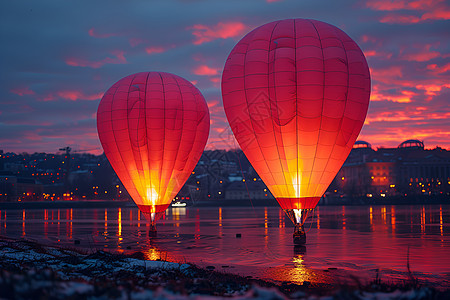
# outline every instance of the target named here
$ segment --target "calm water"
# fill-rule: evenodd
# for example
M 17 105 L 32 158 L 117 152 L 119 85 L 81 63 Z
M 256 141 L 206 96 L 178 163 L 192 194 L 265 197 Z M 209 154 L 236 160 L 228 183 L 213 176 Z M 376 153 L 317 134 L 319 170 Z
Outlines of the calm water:
M 450 281 L 450 205 L 445 205 L 419 206 L 362 206 L 318 207 L 305 226 L 307 230 L 307 246 L 295 248 L 292 242 L 292 224 L 283 211 L 275 207 L 238 208 L 234 207 L 214 208 L 169 208 L 164 219 L 158 222 L 158 238 L 148 238 L 148 223 L 137 208 L 89 209 L 0 210 L 0 236 L 31 239 L 48 244 L 123 252 L 127 253 L 141 251 L 150 259 L 160 258 L 180 262 L 186 261 L 203 266 L 213 266 L 218 270 L 277 281 L 288 281 L 300 283 L 306 280 L 320 282 L 345 280 L 351 274 L 367 279 L 373 279 L 377 268 L 384 279 L 393 281 L 406 279 L 408 247 L 411 271 L 420 279 L 447 288 Z M 74 240 L 80 240 L 80 245 L 74 245 Z M 237 233 L 241 234 L 242 238 L 236 238 Z

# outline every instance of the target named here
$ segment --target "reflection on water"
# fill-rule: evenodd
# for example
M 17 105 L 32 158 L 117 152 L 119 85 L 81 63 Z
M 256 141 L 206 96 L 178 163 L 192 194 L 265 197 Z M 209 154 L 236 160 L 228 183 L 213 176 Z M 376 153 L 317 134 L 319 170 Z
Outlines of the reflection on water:
M 199 208 L 195 207 L 169 208 L 164 217 L 158 223 L 158 238 L 148 238 L 148 223 L 137 208 L 128 207 L 103 209 L 57 209 L 0 211 L 0 236 L 21 237 L 51 244 L 74 246 L 75 239 L 81 243 L 75 246 L 94 250 L 103 248 L 126 253 L 141 251 L 148 260 L 165 259 L 182 262 L 191 262 L 201 266 L 214 265 L 218 269 L 266 279 L 295 282 L 328 280 L 334 268 L 370 275 L 377 269 L 390 270 L 391 279 L 400 278 L 398 274 L 406 271 L 407 248 L 410 247 L 410 259 L 411 269 L 417 272 L 417 277 L 430 277 L 447 272 L 450 268 L 449 246 L 450 224 L 449 206 L 441 205 L 422 206 L 318 207 L 311 216 L 304 227 L 308 230 L 306 247 L 294 247 L 292 240 L 292 223 L 278 207 L 246 208 Z

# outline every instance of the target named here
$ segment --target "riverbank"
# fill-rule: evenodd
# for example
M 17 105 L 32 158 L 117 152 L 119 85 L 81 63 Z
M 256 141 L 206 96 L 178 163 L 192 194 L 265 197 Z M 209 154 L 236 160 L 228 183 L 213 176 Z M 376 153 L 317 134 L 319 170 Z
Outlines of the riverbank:
M 105 208 L 128 207 L 136 207 L 133 201 L 129 200 L 82 200 L 78 201 L 35 201 L 7 202 L 0 202 L 0 209 L 49 209 L 56 208 L 54 209 L 63 208 Z
M 402 284 L 388 284 L 376 278 L 368 284 L 363 284 L 357 278 L 353 278 L 353 284 L 317 283 L 304 282 L 300 285 L 287 282 L 278 283 L 245 277 L 226 272 L 218 272 L 210 268 L 201 268 L 185 262 L 178 263 L 161 260 L 146 260 L 144 254 L 139 252 L 129 255 L 118 254 L 101 251 L 93 251 L 47 246 L 34 241 L 0 238 L 0 299 L 34 299 L 38 298 L 55 299 L 208 299 L 228 298 L 241 299 L 389 299 L 445 299 L 450 297 L 450 290 L 444 291 L 420 284 L 413 276 Z
M 323 197 L 319 203 L 319 206 L 338 206 L 345 205 L 349 206 L 370 205 L 419 205 L 442 204 L 450 204 L 450 198 L 447 196 L 416 196 L 402 197 L 375 198 Z M 126 200 L 91 200 L 69 201 L 42 201 L 0 202 L 0 210 L 7 209 L 31 209 L 86 208 L 105 208 L 128 207 L 138 207 L 130 198 Z M 274 198 L 267 199 L 248 199 L 226 200 L 221 199 L 217 200 L 202 200 L 194 203 L 189 202 L 186 206 L 205 207 L 280 207 Z

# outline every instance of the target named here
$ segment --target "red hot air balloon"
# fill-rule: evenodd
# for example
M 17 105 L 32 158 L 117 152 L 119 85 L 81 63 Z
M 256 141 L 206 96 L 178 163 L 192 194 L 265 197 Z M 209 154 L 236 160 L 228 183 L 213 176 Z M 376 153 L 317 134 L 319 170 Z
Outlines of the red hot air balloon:
M 315 207 L 349 154 L 364 122 L 368 107 L 370 92 L 370 74 L 364 55 L 356 43 L 346 34 L 334 26 L 320 21 L 304 19 L 287 19 L 266 24 L 254 29 L 238 42 L 227 59 L 222 76 L 222 91 L 224 108 L 231 128 L 240 146 L 253 166 L 280 204 L 296 225 L 295 232 L 304 238 L 303 223 L 309 211 Z
M 209 112 L 206 102 L 199 90 L 183 78 L 172 74 L 160 72 L 144 72 L 128 76 L 115 83 L 104 95 L 99 105 L 97 113 L 97 126 L 99 137 L 107 157 L 113 168 L 127 190 L 139 208 L 151 222 L 151 233 L 156 232 L 155 221 L 159 219 L 189 177 L 201 156 L 208 138 L 210 123 Z

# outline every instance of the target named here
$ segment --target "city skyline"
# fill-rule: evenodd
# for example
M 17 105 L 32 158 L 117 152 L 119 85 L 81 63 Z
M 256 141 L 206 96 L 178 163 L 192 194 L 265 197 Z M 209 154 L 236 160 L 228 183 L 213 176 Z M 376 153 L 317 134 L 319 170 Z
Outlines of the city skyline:
M 372 83 L 371 101 L 365 124 L 358 139 L 367 141 L 375 147 L 396 147 L 407 139 L 423 140 L 427 149 L 439 146 L 450 150 L 450 109 L 448 105 L 450 64 L 448 31 L 450 7 L 445 1 L 400 1 L 378 0 L 319 3 L 312 1 L 252 1 L 245 2 L 195 1 L 135 2 L 127 7 L 118 2 L 80 2 L 76 4 L 61 3 L 57 5 L 49 1 L 34 3 L 1 3 L 2 67 L 0 89 L 0 148 L 7 152 L 42 152 L 53 153 L 66 146 L 96 154 L 104 152 L 97 137 L 96 112 L 102 94 L 117 80 L 132 73 L 147 71 L 166 71 L 182 76 L 197 86 L 207 101 L 211 115 L 211 131 L 206 149 L 228 149 L 239 147 L 233 140 L 223 109 L 220 90 L 221 73 L 227 57 L 233 47 L 246 33 L 267 22 L 289 18 L 309 18 L 331 23 L 348 33 L 358 44 L 365 54 L 371 71 Z

